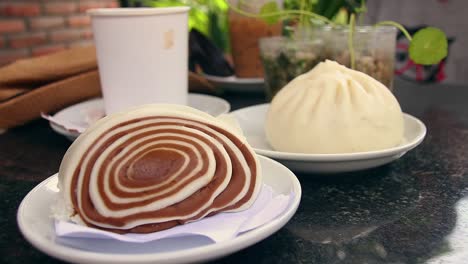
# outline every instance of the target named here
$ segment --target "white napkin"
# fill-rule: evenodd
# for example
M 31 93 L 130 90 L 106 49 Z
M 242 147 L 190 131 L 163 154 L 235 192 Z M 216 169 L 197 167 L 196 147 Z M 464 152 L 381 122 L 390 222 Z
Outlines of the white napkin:
M 203 236 L 208 238 L 215 242 L 222 242 L 233 238 L 242 233 L 255 229 L 272 220 L 282 213 L 290 204 L 294 196 L 294 192 L 288 195 L 276 194 L 270 186 L 264 184 L 257 198 L 252 207 L 242 212 L 230 213 L 222 213 L 194 222 L 177 226 L 167 230 L 146 234 L 118 234 L 89 227 L 79 225 L 69 222 L 57 220 L 55 223 L 55 232 L 58 237 L 67 237 L 97 239 L 113 239 L 125 242 L 142 243 L 167 238 L 179 237 L 197 235 Z
M 86 128 L 72 123 L 68 121 L 62 119 L 56 118 L 50 115 L 44 114 L 46 113 L 41 113 L 41 117 L 49 121 L 58 126 L 59 126 L 68 131 L 74 132 L 83 133 Z

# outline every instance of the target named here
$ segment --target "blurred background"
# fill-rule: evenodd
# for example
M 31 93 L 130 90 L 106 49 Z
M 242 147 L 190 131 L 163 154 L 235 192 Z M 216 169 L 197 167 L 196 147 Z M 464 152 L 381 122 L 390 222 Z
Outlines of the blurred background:
M 229 39 L 228 15 L 228 6 L 224 0 L 89 0 L 22 0 L 12 1 L 0 0 L 0 67 L 18 59 L 42 55 L 72 47 L 92 45 L 92 32 L 90 26 L 90 19 L 86 14 L 86 10 L 93 8 L 126 7 L 149 7 L 187 5 L 191 6 L 189 26 L 198 30 L 206 36 L 229 57 L 231 47 Z M 400 0 L 389 1 L 379 0 L 368 0 L 364 22 L 371 23 L 384 20 L 392 20 L 397 21 L 414 31 L 423 26 L 435 26 L 441 28 L 447 35 L 450 41 L 448 58 L 437 65 L 424 67 L 412 64 L 409 60 L 406 52 L 407 48 L 407 43 L 400 33 L 397 48 L 395 64 L 395 74 L 400 77 L 411 81 L 427 83 L 439 82 L 464 83 L 468 82 L 468 53 L 464 51 L 468 41 L 468 21 L 465 17 L 464 11 L 468 6 L 468 1 L 458 0 L 414 0 L 410 1 Z M 346 19 L 346 9 L 338 9 L 331 15 L 334 20 Z M 360 1 L 330 0 L 328 4 L 339 6 L 346 2 L 362 2 Z M 299 0 L 286 0 L 283 4 L 291 6 L 298 5 Z M 311 3 L 319 0 L 306 0 Z
M 50 1 L 46 0 L 18 1 L 8 1 L 2 0 L 0 3 L 0 65 L 4 65 L 15 60 L 32 56 L 38 56 L 76 46 L 92 45 L 92 31 L 90 27 L 91 20 L 86 14 L 86 10 L 93 8 L 110 7 L 118 7 L 120 4 L 118 0 L 99 0 L 95 1 L 75 0 L 70 0 Z

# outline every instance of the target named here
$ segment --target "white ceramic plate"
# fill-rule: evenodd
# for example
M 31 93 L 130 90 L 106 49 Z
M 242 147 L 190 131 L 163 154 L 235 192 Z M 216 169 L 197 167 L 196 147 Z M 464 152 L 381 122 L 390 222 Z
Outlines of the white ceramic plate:
M 104 115 L 104 103 L 102 98 L 95 98 L 68 107 L 56 113 L 53 117 L 55 119 L 64 120 L 73 125 L 83 128 L 87 128 L 90 124 L 89 119 L 89 115 Z M 228 113 L 230 109 L 230 104 L 225 100 L 221 98 L 213 96 L 201 94 L 196 94 L 190 93 L 188 96 L 188 105 L 192 107 L 205 112 L 214 116 L 217 116 L 223 114 Z M 71 140 L 75 139 L 81 134 L 75 131 L 66 129 L 59 125 L 50 122 L 50 125 L 54 131 L 65 136 Z
M 258 93 L 260 92 L 264 92 L 264 78 L 242 78 L 234 76 L 223 77 L 208 75 L 204 74 L 203 76 L 216 87 L 217 87 L 225 91 L 236 92 L 241 92 L 245 93 L 252 92 Z
M 28 193 L 20 205 L 17 215 L 18 226 L 25 238 L 35 247 L 47 254 L 62 260 L 77 263 L 182 263 L 206 261 L 221 257 L 235 252 L 261 241 L 274 233 L 286 224 L 297 210 L 301 197 L 301 187 L 295 175 L 283 165 L 268 158 L 259 156 L 262 168 L 263 182 L 272 187 L 275 193 L 288 195 L 294 193 L 292 200 L 285 211 L 273 220 L 258 228 L 240 235 L 230 240 L 219 243 L 214 243 L 205 238 L 196 236 L 166 239 L 140 244 L 119 242 L 114 240 L 91 240 L 87 243 L 80 243 L 87 245 L 87 248 L 76 248 L 70 239 L 56 238 L 54 230 L 53 220 L 51 216 L 51 207 L 55 202 L 58 190 L 57 185 L 58 180 L 57 175 L 53 175 L 41 183 Z
M 380 166 L 395 160 L 401 157 L 408 151 L 420 144 L 426 135 L 426 127 L 420 120 L 408 114 L 404 114 L 404 143 L 397 147 L 376 151 L 354 153 L 338 154 L 313 154 L 291 153 L 276 151 L 271 148 L 266 139 L 264 129 L 266 114 L 270 104 L 262 104 L 241 109 L 231 113 L 238 121 L 248 141 L 258 154 L 264 155 L 274 159 L 282 163 L 294 171 L 314 173 L 334 173 L 356 171 Z

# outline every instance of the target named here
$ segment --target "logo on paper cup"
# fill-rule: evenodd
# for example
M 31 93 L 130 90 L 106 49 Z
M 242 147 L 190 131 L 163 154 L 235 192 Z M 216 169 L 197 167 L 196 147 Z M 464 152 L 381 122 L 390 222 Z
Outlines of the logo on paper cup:
M 167 31 L 164 34 L 163 40 L 164 42 L 164 49 L 169 49 L 173 47 L 174 45 L 174 32 L 172 29 Z

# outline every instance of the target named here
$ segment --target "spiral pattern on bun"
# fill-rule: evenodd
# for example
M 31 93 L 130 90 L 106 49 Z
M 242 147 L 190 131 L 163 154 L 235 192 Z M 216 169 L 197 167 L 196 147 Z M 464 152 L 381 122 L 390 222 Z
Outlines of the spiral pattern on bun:
M 92 126 L 75 141 L 64 156 L 59 171 L 59 186 L 67 217 L 75 222 L 102 229 L 120 233 L 132 232 L 137 233 L 146 233 L 162 230 L 224 211 L 229 212 L 244 210 L 253 203 L 260 189 L 261 177 L 259 164 L 253 151 L 244 139 L 229 124 L 202 112 L 189 107 L 172 105 L 147 105 L 129 111 L 115 114 L 102 119 Z

